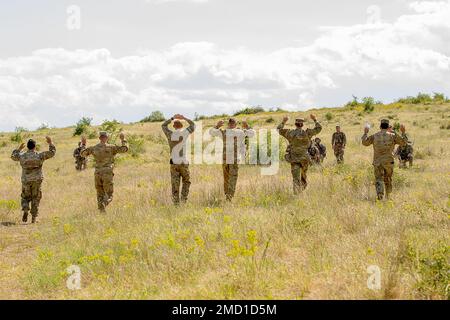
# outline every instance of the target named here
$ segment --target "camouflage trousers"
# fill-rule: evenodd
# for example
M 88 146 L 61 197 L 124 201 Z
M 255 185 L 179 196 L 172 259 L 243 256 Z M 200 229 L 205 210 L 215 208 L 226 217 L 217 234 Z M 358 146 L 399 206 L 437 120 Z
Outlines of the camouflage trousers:
M 311 161 L 305 160 L 303 160 L 300 162 L 291 163 L 291 171 L 293 179 L 293 184 L 294 194 L 298 194 L 307 187 L 307 173 L 310 162 Z
M 334 154 L 336 158 L 338 164 L 339 163 L 343 163 L 344 161 L 344 148 L 341 146 L 336 145 L 334 148 Z
M 180 185 L 182 182 L 181 195 L 181 202 L 185 203 L 188 198 L 190 186 L 191 184 L 190 179 L 189 164 L 171 164 L 170 171 L 171 175 L 172 195 L 173 204 L 178 205 L 180 202 Z
M 394 165 L 393 163 L 389 163 L 385 164 L 374 165 L 374 173 L 376 182 L 375 182 L 377 197 L 381 201 L 386 194 L 387 199 L 392 191 L 392 180 Z
M 75 162 L 76 166 L 76 170 L 79 171 L 85 170 L 87 167 L 87 160 L 85 159 L 76 159 Z
M 223 167 L 224 185 L 224 190 L 226 198 L 227 201 L 231 201 L 233 198 L 235 194 L 238 177 L 239 165 L 237 164 L 225 164 L 225 163 L 221 166 Z
M 399 157 L 399 167 L 402 168 L 406 168 L 407 166 L 407 162 L 409 162 L 409 166 L 412 167 L 413 165 L 413 156 L 409 156 L 405 157 Z
M 97 193 L 97 197 L 98 209 L 102 211 L 112 202 L 114 190 L 114 184 L 113 182 L 114 174 L 112 170 L 111 171 L 97 172 L 95 174 L 95 186 Z
M 31 205 L 31 213 L 34 218 L 38 216 L 39 205 L 42 197 L 41 187 L 42 181 L 33 181 L 31 182 L 23 182 L 22 185 L 21 203 L 22 209 L 24 213 L 28 213 L 30 210 L 30 203 Z

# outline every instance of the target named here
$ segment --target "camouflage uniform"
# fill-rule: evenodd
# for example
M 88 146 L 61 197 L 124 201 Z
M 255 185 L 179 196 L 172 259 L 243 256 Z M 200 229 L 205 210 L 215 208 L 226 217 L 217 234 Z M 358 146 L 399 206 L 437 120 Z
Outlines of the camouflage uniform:
M 53 144 L 49 145 L 49 150 L 41 153 L 29 150 L 21 154 L 20 150 L 14 150 L 11 157 L 15 161 L 19 161 L 22 168 L 22 179 L 21 177 L 22 185 L 21 204 L 24 214 L 24 222 L 26 219 L 30 210 L 30 202 L 31 204 L 31 208 L 32 222 L 34 223 L 38 215 L 40 201 L 42 197 L 41 186 L 43 179 L 42 167 L 44 162 L 45 161 L 55 156 L 56 152 L 56 147 Z
M 346 142 L 346 137 L 345 133 L 341 132 L 334 132 L 332 136 L 332 145 L 337 161 L 337 163 L 343 163 L 344 159 L 344 152 L 347 141 Z
M 320 143 L 316 143 L 316 145 L 319 151 L 320 157 L 320 162 L 323 162 L 326 157 L 326 146 L 324 144 Z
M 81 156 L 86 157 L 92 155 L 95 160 L 95 185 L 97 193 L 98 210 L 104 211 L 107 205 L 111 203 L 113 197 L 114 189 L 113 179 L 114 175 L 113 171 L 114 167 L 114 157 L 119 153 L 125 153 L 128 151 L 127 142 L 123 141 L 121 146 L 100 143 L 95 146 L 87 148 L 81 152 Z
M 211 136 L 221 138 L 223 142 L 223 162 L 222 164 L 224 180 L 224 190 L 227 201 L 231 201 L 235 194 L 239 170 L 239 164 L 245 161 L 246 147 L 245 140 L 254 136 L 256 132 L 252 129 L 222 129 L 214 127 L 210 129 Z
M 81 152 L 86 149 L 86 146 L 80 143 L 79 143 L 78 147 L 74 150 L 73 155 L 74 159 L 75 157 L 76 170 L 79 171 L 85 170 L 87 167 L 87 158 L 81 156 Z
M 376 182 L 376 190 L 378 199 L 382 200 L 386 192 L 386 197 L 387 199 L 392 191 L 392 178 L 394 166 L 394 162 L 393 151 L 396 144 L 402 146 L 406 144 L 407 140 L 406 136 L 400 136 L 394 133 L 387 132 L 387 129 L 380 129 L 382 130 L 370 136 L 365 133 L 362 137 L 362 144 L 365 146 L 373 145 L 374 153 L 373 163 Z
M 309 148 L 308 147 L 308 152 L 311 158 L 312 162 L 312 163 L 319 164 L 321 163 L 321 158 L 320 151 L 317 144 L 313 141 L 311 141 L 311 144 Z
M 186 120 L 190 126 L 184 130 L 177 130 L 173 131 L 168 128 L 168 125 L 174 120 L 173 118 L 166 121 L 162 124 L 162 129 L 166 136 L 167 137 L 170 149 L 170 168 L 172 191 L 172 195 L 173 203 L 177 206 L 180 202 L 180 184 L 182 180 L 181 198 L 181 202 L 186 202 L 188 198 L 191 183 L 190 179 L 189 164 L 185 153 L 187 149 L 186 143 L 189 135 L 193 133 L 195 129 L 195 123 L 187 118 Z M 174 153 L 178 152 L 178 154 Z
M 289 129 L 284 129 L 285 123 L 281 123 L 277 128 L 281 136 L 285 137 L 288 140 L 289 144 L 287 148 L 285 158 L 287 162 L 291 163 L 291 170 L 293 178 L 294 193 L 297 194 L 303 189 L 307 188 L 307 171 L 311 160 L 308 152 L 308 148 L 312 137 L 320 133 L 322 129 L 322 127 L 319 122 L 315 121 L 315 126 L 313 129 L 309 129 L 304 130 L 303 128 Z
M 394 155 L 398 157 L 399 161 L 399 167 L 402 168 L 406 168 L 406 163 L 409 162 L 409 164 L 410 168 L 413 164 L 413 147 L 407 135 L 405 134 L 404 136 L 408 141 L 406 145 L 398 147 Z

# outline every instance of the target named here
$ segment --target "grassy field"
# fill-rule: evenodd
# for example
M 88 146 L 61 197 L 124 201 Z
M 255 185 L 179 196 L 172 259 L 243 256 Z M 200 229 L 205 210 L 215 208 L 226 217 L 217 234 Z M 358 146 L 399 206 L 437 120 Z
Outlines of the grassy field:
M 17 145 L 6 132 L 0 135 L 0 297 L 6 299 L 370 299 L 449 299 L 450 213 L 450 104 L 432 105 L 394 105 L 378 106 L 371 114 L 342 108 L 313 110 L 324 128 L 320 136 L 330 152 L 322 167 L 313 167 L 309 173 L 309 188 L 299 196 L 293 196 L 289 165 L 283 161 L 278 176 L 261 176 L 258 166 L 241 166 L 237 194 L 232 204 L 225 203 L 222 187 L 221 167 L 217 165 L 191 165 L 192 187 L 188 204 L 177 208 L 171 205 L 168 157 L 169 150 L 158 123 L 123 125 L 124 131 L 145 139 L 145 153 L 137 157 L 126 155 L 119 158 L 115 173 L 115 198 L 106 215 L 97 212 L 92 163 L 85 172 L 75 172 L 72 152 L 79 139 L 72 136 L 73 128 L 44 130 L 30 133 L 44 147 L 44 135 L 52 135 L 58 151 L 56 157 L 46 162 L 39 225 L 25 225 L 20 222 L 20 166 L 10 160 L 10 153 Z M 371 163 L 373 151 L 360 143 L 363 127 L 368 120 L 377 129 L 381 117 L 389 117 L 392 122 L 404 123 L 415 144 L 416 160 L 412 169 L 395 169 L 393 198 L 389 201 L 377 202 Z M 336 123 L 340 123 L 348 139 L 345 164 L 337 167 L 329 144 Z M 249 120 L 255 129 L 276 127 L 286 113 L 277 112 L 238 117 Z M 81 290 L 67 290 L 67 266 L 76 265 L 81 269 Z M 377 265 L 381 271 L 381 290 L 370 290 L 367 285 L 367 267 Z M 296 116 L 310 113 L 289 113 L 291 126 Z M 204 120 L 204 129 L 214 124 L 215 120 Z

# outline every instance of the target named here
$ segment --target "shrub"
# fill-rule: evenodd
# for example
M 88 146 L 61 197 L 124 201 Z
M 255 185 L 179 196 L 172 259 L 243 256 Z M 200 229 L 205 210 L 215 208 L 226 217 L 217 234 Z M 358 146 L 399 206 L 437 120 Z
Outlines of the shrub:
M 363 98 L 363 103 L 364 111 L 368 113 L 373 112 L 374 110 L 375 105 L 375 101 L 373 97 L 367 97 Z
M 450 247 L 444 243 L 441 243 L 432 249 L 431 253 L 427 253 L 419 251 L 410 244 L 407 245 L 406 256 L 410 270 L 416 279 L 416 289 L 421 298 L 428 299 L 434 299 L 438 298 L 443 299 L 450 299 L 449 283 L 450 283 L 450 268 L 448 263 L 450 256 Z
M 276 120 L 272 117 L 271 117 L 267 119 L 266 118 L 265 123 L 274 123 L 275 121 Z
M 118 135 L 122 130 L 120 126 L 121 123 L 116 120 L 104 120 L 100 127 L 100 130 L 108 132 L 109 136 L 109 139 L 110 143 L 115 143 L 116 140 Z
M 345 105 L 345 107 L 350 108 L 350 109 L 358 106 L 359 104 L 358 99 L 357 97 L 353 95 L 353 100 L 349 102 Z
M 238 111 L 233 114 L 234 116 L 243 115 L 248 115 L 260 113 L 265 111 L 262 107 L 258 106 L 256 107 L 248 107 Z
M 78 121 L 74 130 L 74 132 L 73 136 L 79 136 L 83 134 L 88 133 L 89 130 L 88 130 L 91 125 L 93 119 L 92 118 L 84 117 Z
M 151 114 L 140 121 L 141 123 L 152 122 L 160 122 L 165 121 L 165 118 L 162 112 L 158 111 L 153 111 Z
M 26 135 L 24 135 L 28 130 L 22 127 L 16 127 L 15 132 L 11 137 L 10 139 L 12 142 L 21 143 L 23 142 Z
M 325 116 L 326 120 L 330 121 L 331 120 L 334 118 L 333 114 L 331 112 L 327 112 Z
M 129 151 L 132 157 L 136 158 L 140 156 L 140 154 L 146 153 L 145 152 L 145 142 L 143 138 L 135 134 L 128 136 L 127 140 L 129 145 Z

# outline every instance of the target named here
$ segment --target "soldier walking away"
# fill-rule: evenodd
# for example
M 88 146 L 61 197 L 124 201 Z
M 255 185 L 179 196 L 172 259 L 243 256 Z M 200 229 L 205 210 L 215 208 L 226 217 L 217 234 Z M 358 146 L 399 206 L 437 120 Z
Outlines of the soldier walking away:
M 311 143 L 308 149 L 308 152 L 310 156 L 311 160 L 313 164 L 319 164 L 321 163 L 320 158 L 320 151 L 316 143 L 315 144 L 315 140 L 311 140 Z
M 409 162 L 410 169 L 413 165 L 413 151 L 414 153 L 413 147 L 413 143 L 408 139 L 407 145 L 403 146 L 398 146 L 394 155 L 398 157 L 399 161 L 399 167 L 402 168 L 407 168 L 407 163 Z
M 346 145 L 347 142 L 345 133 L 341 131 L 340 125 L 336 125 L 336 131 L 332 136 L 332 147 L 334 151 L 335 156 L 337 160 L 337 163 L 340 164 L 344 162 L 344 153 Z
M 307 186 L 307 171 L 311 161 L 308 150 L 312 137 L 320 133 L 323 128 L 312 113 L 310 116 L 316 125 L 313 129 L 309 129 L 304 130 L 303 128 L 305 120 L 301 118 L 295 120 L 296 129 L 283 129 L 289 118 L 284 116 L 282 123 L 277 128 L 281 136 L 285 137 L 288 141 L 289 144 L 287 148 L 285 158 L 291 165 L 291 170 L 293 178 L 293 182 L 294 194 L 299 194 L 301 190 L 305 189 Z
M 163 123 L 162 125 L 162 129 L 168 140 L 170 151 L 170 168 L 172 191 L 172 198 L 175 205 L 180 205 L 180 184 L 182 181 L 181 198 L 181 202 L 184 203 L 187 201 L 191 184 L 190 180 L 189 163 L 187 157 L 187 140 L 189 135 L 193 133 L 195 129 L 195 125 L 193 121 L 179 114 L 177 114 Z M 188 128 L 183 130 L 183 123 L 179 120 L 184 120 L 189 124 Z M 172 120 L 175 131 L 170 130 L 168 127 Z
M 235 194 L 236 186 L 238 177 L 239 165 L 240 163 L 245 162 L 246 149 L 245 138 L 251 138 L 255 135 L 255 131 L 249 127 L 248 123 L 244 121 L 242 123 L 242 129 L 238 129 L 236 120 L 233 118 L 228 119 L 228 125 L 226 129 L 221 129 L 224 123 L 222 120 L 218 122 L 216 126 L 210 129 L 210 135 L 214 137 L 220 137 L 223 142 L 223 162 L 224 190 L 227 201 L 231 201 Z
M 50 137 L 46 137 L 46 141 L 49 146 L 49 150 L 44 152 L 38 153 L 36 150 L 36 142 L 31 139 L 27 142 L 27 147 L 28 151 L 21 153 L 25 146 L 23 142 L 19 148 L 13 151 L 11 158 L 15 161 L 19 161 L 22 168 L 22 185 L 21 204 L 23 212 L 22 221 L 26 223 L 28 220 L 28 215 L 30 211 L 30 203 L 31 207 L 32 223 L 36 223 L 39 212 L 39 206 L 42 196 L 41 187 L 43 179 L 43 175 L 42 168 L 45 161 L 55 156 L 56 152 L 56 149 Z
M 99 137 L 100 143 L 92 147 L 87 148 L 81 152 L 81 156 L 86 158 L 91 155 L 95 158 L 95 186 L 97 193 L 98 208 L 101 212 L 105 212 L 106 207 L 112 202 L 114 190 L 114 186 L 113 182 L 114 172 L 113 174 L 115 156 L 120 153 L 124 153 L 128 152 L 128 147 L 123 133 L 120 133 L 119 137 L 121 141 L 121 146 L 119 146 L 108 144 L 108 133 L 101 131 Z
M 406 128 L 402 125 L 400 126 L 401 136 L 389 131 L 389 120 L 385 119 L 381 120 L 380 131 L 368 137 L 369 127 L 365 127 L 363 136 L 362 137 L 362 144 L 365 146 L 373 145 L 374 153 L 373 162 L 377 196 L 378 200 L 382 200 L 385 195 L 388 200 L 392 190 L 392 178 L 394 167 L 394 160 L 393 151 L 396 144 L 403 146 L 407 144 Z
M 80 142 L 78 143 L 78 147 L 74 150 L 73 155 L 74 159 L 75 157 L 76 170 L 79 171 L 85 170 L 87 167 L 87 158 L 81 156 L 81 152 L 86 149 L 86 138 L 84 137 L 82 137 Z
M 325 145 L 321 143 L 321 139 L 318 137 L 316 137 L 314 141 L 317 148 L 318 148 L 319 152 L 319 157 L 320 163 L 324 163 L 323 162 L 326 157 L 326 147 Z

